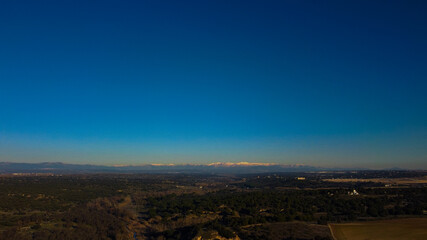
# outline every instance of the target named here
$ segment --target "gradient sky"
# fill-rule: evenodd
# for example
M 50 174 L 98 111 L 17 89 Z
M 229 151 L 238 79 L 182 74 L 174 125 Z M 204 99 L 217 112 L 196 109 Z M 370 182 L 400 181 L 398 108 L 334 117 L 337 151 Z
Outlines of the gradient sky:
M 288 164 L 296 163 L 325 166 L 382 168 L 386 167 L 427 168 L 427 1 L 161 1 L 2 1 L 0 8 L 0 161 L 23 162 L 59 161 L 73 163 L 118 164 L 169 163 L 202 163 L 224 161 L 274 162 Z

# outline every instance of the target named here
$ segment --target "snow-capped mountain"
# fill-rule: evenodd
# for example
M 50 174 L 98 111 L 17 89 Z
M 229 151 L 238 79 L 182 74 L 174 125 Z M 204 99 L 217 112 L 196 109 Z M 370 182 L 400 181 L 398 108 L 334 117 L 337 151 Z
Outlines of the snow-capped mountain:
M 218 162 L 206 164 L 160 164 L 124 165 L 115 165 L 109 166 L 101 165 L 79 164 L 69 164 L 58 162 L 28 163 L 22 163 L 0 162 L 0 173 L 15 173 L 19 172 L 26 173 L 44 173 L 48 172 L 55 173 L 84 173 L 107 172 L 116 173 L 123 172 L 172 172 L 195 173 L 246 173 L 269 172 L 293 172 L 312 171 L 323 170 L 323 169 L 307 165 L 287 165 L 275 163 L 262 163 L 240 162 L 235 163 L 231 162 Z

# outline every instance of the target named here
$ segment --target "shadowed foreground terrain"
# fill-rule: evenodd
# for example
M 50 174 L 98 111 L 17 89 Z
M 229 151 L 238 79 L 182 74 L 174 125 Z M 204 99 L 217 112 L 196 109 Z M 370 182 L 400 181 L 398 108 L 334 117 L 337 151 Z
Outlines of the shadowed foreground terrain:
M 345 172 L 270 173 L 237 175 L 223 174 L 91 174 L 61 175 L 45 173 L 41 174 L 8 174 L 0 176 L 0 239 L 134 239 L 318 239 L 333 239 L 328 226 L 332 228 L 336 239 L 356 239 L 382 236 L 385 229 L 394 229 L 386 232 L 402 239 L 423 239 L 425 232 L 414 228 L 426 224 L 424 216 L 427 206 L 427 189 L 424 181 L 416 180 L 401 181 L 397 179 L 424 179 L 427 174 L 422 171 L 357 171 Z M 410 220 L 417 216 L 420 220 Z M 414 225 L 411 221 L 418 221 Z M 347 179 L 359 179 L 353 181 Z

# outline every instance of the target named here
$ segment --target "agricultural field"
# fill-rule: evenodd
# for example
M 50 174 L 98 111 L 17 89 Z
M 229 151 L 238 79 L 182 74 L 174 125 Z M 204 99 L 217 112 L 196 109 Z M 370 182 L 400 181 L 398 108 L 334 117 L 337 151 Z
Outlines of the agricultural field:
M 336 240 L 385 240 L 399 240 L 403 239 L 410 240 L 423 240 L 427 239 L 427 218 L 406 218 L 404 219 L 382 220 L 378 221 L 350 223 L 334 224 L 329 224 L 333 237 Z
M 368 178 L 364 179 L 356 178 L 347 178 L 327 179 L 323 179 L 323 181 L 328 182 L 343 183 L 358 182 L 362 182 L 366 183 L 370 182 L 375 183 L 381 183 L 389 185 L 400 185 L 421 184 L 427 184 L 427 176 L 423 176 L 425 177 L 411 178 Z

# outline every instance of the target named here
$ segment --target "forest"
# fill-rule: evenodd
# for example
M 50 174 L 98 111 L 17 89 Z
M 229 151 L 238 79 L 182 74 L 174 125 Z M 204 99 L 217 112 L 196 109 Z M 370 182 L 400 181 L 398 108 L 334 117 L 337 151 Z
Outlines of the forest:
M 384 184 L 379 181 L 326 181 L 331 178 L 338 179 L 425 179 L 427 172 L 383 171 L 300 173 L 281 173 L 241 175 L 189 174 L 90 174 L 35 176 L 19 176 L 1 175 L 0 180 L 0 239 L 163 239 L 332 239 L 326 224 L 419 216 L 423 217 L 427 209 L 427 185 L 421 181 L 414 181 L 410 184 Z

